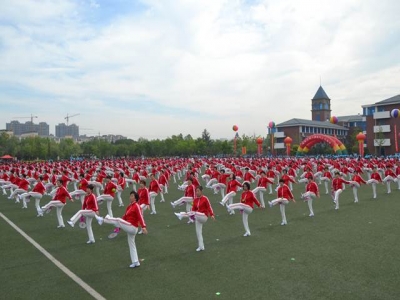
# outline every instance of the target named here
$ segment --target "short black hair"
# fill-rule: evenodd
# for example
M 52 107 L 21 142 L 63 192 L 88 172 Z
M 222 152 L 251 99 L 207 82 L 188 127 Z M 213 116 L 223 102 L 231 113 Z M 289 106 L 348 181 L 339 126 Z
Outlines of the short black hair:
M 246 186 L 249 191 L 250 189 L 250 183 L 246 181 L 243 183 L 243 186 Z
M 139 194 L 137 192 L 133 191 L 131 191 L 130 194 L 131 196 L 133 194 L 135 198 L 136 201 L 140 200 L 139 199 Z
M 87 187 L 88 188 L 93 191 L 94 187 L 94 185 L 92 184 L 88 184 Z

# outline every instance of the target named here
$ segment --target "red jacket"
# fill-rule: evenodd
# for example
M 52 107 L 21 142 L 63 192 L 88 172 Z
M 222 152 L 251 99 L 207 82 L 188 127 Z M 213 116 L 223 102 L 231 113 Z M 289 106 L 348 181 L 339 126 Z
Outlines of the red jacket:
M 139 227 L 146 228 L 146 225 L 143 217 L 141 208 L 137 202 L 130 204 L 126 209 L 126 211 L 122 218 L 124 220 L 136 227 Z
M 148 189 L 144 187 L 145 188 L 140 188 L 138 189 L 139 201 L 138 199 L 139 205 L 146 204 L 144 205 L 149 205 L 149 193 Z
M 279 186 L 278 189 L 277 194 L 278 198 L 284 198 L 290 200 L 292 200 L 294 197 L 288 186 L 284 184 L 283 186 Z
M 154 180 L 150 182 L 149 188 L 149 192 L 153 192 L 157 193 L 161 191 L 161 189 L 157 180 Z
M 317 184 L 313 181 L 313 182 L 308 183 L 306 187 L 306 191 L 308 192 L 309 191 L 313 193 L 318 196 L 319 194 L 319 189 Z
M 27 191 L 29 187 L 29 183 L 25 178 L 21 178 L 18 184 L 18 186 L 19 188 Z
M 54 194 L 53 200 L 58 200 L 65 204 L 67 198 L 71 200 L 72 198 L 71 196 L 65 188 L 64 186 L 59 186 L 57 190 L 55 196 Z
M 196 197 L 193 202 L 192 211 L 203 213 L 208 216 L 214 216 L 214 214 L 210 203 L 208 198 L 204 195 L 200 197 Z
M 232 180 L 228 182 L 227 189 L 227 193 L 234 192 L 238 191 L 237 190 L 237 188 L 242 186 L 242 184 L 236 180 Z
M 91 210 L 95 212 L 99 211 L 98 210 L 98 206 L 96 198 L 94 194 L 92 192 L 90 195 L 86 195 L 84 199 L 84 201 L 82 207 L 83 210 Z
M 379 173 L 377 172 L 371 174 L 371 179 L 374 179 L 378 181 L 378 182 L 382 182 L 382 179 Z
M 111 181 L 109 181 L 106 186 L 104 190 L 104 194 L 107 194 L 112 196 L 113 197 L 115 196 L 115 192 L 117 188 L 117 186 Z
M 259 207 L 260 207 L 260 203 L 256 198 L 253 192 L 251 191 L 244 191 L 242 194 L 241 199 L 241 203 L 245 204 L 253 208 L 254 204 L 255 204 Z
M 195 187 L 192 183 L 192 185 L 188 185 L 185 190 L 184 196 L 187 197 L 189 197 L 194 198 L 195 196 Z
M 343 183 L 348 184 L 351 182 L 344 180 L 343 179 L 339 177 L 340 178 L 334 178 L 332 182 L 332 187 L 333 191 L 338 191 L 336 190 L 342 189 L 343 185 Z
M 262 187 L 266 188 L 268 183 L 273 184 L 272 180 L 271 182 L 267 177 L 261 177 L 258 182 L 258 186 L 257 184 L 258 187 Z
M 46 189 L 45 188 L 42 182 L 37 182 L 37 183 L 34 187 L 32 191 L 32 192 L 36 192 L 41 194 L 43 195 Z
M 352 181 L 354 181 L 360 184 L 366 184 L 366 182 L 362 177 L 357 174 L 355 174 L 352 179 Z
M 78 186 L 80 190 L 86 191 L 88 185 L 88 181 L 84 178 L 79 182 Z

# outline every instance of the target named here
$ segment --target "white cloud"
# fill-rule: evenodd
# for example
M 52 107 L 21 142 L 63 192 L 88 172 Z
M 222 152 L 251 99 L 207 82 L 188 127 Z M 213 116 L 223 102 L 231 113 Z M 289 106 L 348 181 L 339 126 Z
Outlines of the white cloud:
M 232 136 L 232 124 L 238 124 L 241 132 L 249 134 L 264 134 L 269 121 L 281 122 L 293 117 L 310 118 L 310 100 L 318 88 L 320 74 L 325 89 L 332 100 L 333 114 L 339 115 L 360 113 L 362 104 L 371 103 L 399 94 L 398 88 L 400 64 L 398 56 L 400 45 L 400 23 L 397 17 L 400 6 L 398 1 L 335 1 L 334 5 L 329 1 L 259 1 L 251 6 L 244 1 L 142 1 L 147 7 L 140 11 L 120 11 L 99 22 L 87 16 L 98 12 L 112 14 L 95 1 L 59 1 L 12 1 L 0 4 L 0 17 L 6 20 L 0 28 L 0 79 L 3 89 L 10 87 L 23 87 L 23 95 L 18 94 L 16 103 L 24 100 L 33 113 L 34 108 L 28 104 L 34 101 L 49 112 L 42 114 L 41 121 L 48 120 L 52 129 L 68 113 L 82 113 L 75 121 L 83 127 L 135 137 L 164 137 L 179 133 L 199 136 L 206 127 L 215 138 Z M 0 96 L 0 102 L 9 101 L 9 94 Z M 10 117 L 0 112 L 1 119 Z M 61 115 L 50 120 L 48 115 Z

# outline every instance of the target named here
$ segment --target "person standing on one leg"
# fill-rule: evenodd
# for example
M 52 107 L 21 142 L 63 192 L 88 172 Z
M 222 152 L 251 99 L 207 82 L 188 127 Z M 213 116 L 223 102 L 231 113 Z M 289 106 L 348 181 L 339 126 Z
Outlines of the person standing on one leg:
M 325 182 L 324 183 L 325 189 L 325 194 L 327 194 L 329 193 L 328 188 L 329 183 L 332 179 L 332 176 L 328 166 L 327 165 L 324 169 L 324 172 L 322 178 L 321 176 L 321 181 Z
M 251 235 L 248 223 L 248 217 L 251 212 L 252 214 L 254 204 L 255 204 L 259 207 L 261 206 L 260 202 L 256 199 L 255 195 L 250 189 L 250 183 L 248 182 L 244 182 L 243 185 L 243 192 L 241 196 L 241 202 L 239 203 L 230 204 L 228 207 L 229 210 L 239 210 L 242 214 L 242 219 L 245 231 L 244 237 L 249 236 Z
M 118 228 L 120 228 L 127 233 L 127 236 L 130 254 L 132 264 L 128 267 L 132 268 L 139 267 L 140 265 L 136 247 L 135 238 L 138 232 L 138 228 L 141 227 L 143 233 L 147 234 L 146 224 L 143 217 L 142 210 L 138 203 L 139 197 L 138 193 L 132 191 L 130 194 L 130 205 L 127 206 L 125 213 L 121 218 L 113 218 L 107 215 L 104 219 L 104 223 L 113 225 Z
M 389 166 L 387 166 L 385 172 L 383 182 L 386 183 L 387 189 L 387 194 L 390 194 L 391 192 L 391 185 L 390 187 L 391 182 L 395 182 L 397 181 L 397 177 L 395 173 L 393 172 Z
M 31 197 L 35 198 L 35 205 L 38 215 L 36 216 L 41 217 L 43 216 L 42 212 L 41 214 L 40 201 L 46 189 L 42 181 L 44 177 L 40 176 L 39 175 L 38 181 L 32 190 L 32 191 L 19 195 L 19 196 L 23 203 L 23 207 L 27 208 L 27 200 L 30 196 Z
M 306 187 L 306 191 L 303 195 L 302 193 L 302 199 L 308 203 L 309 210 L 310 212 L 309 216 L 312 217 L 314 216 L 313 206 L 312 205 L 313 201 L 316 197 L 320 198 L 319 188 L 317 183 L 316 183 L 312 177 L 309 177 L 308 179 L 308 183 Z
M 108 215 L 113 218 L 112 207 L 112 202 L 114 199 L 117 188 L 116 184 L 111 181 L 112 177 L 111 175 L 108 175 L 105 180 L 106 182 L 106 186 L 104 190 L 104 194 L 101 195 L 97 197 L 97 200 L 98 204 L 102 204 L 104 200 L 105 202 L 106 200 Z
M 83 205 L 84 200 L 86 193 L 86 189 L 89 183 L 88 182 L 85 178 L 84 172 L 83 174 L 82 172 L 79 176 L 80 181 L 79 182 L 77 187 L 79 188 L 69 194 L 73 197 L 79 197 L 80 200 L 82 205 Z
M 373 192 L 373 199 L 376 199 L 377 196 L 376 189 L 377 184 L 380 183 L 384 184 L 380 175 L 377 170 L 377 168 L 378 167 L 374 166 L 369 180 L 367 180 L 367 184 L 371 184 Z
M 202 230 L 203 225 L 208 219 L 210 217 L 215 220 L 214 214 L 209 200 L 206 196 L 203 195 L 203 187 L 199 185 L 196 189 L 196 196 L 193 203 L 192 211 L 188 212 L 174 213 L 180 220 L 185 217 L 186 218 L 191 218 L 195 220 L 196 233 L 198 241 L 198 247 L 196 250 L 197 252 L 205 250 L 203 239 Z
M 188 185 L 185 190 L 184 196 L 173 202 L 171 202 L 172 207 L 174 208 L 177 206 L 178 206 L 182 205 L 186 203 L 186 210 L 187 212 L 191 211 L 191 209 L 195 195 L 195 187 L 192 182 L 192 177 L 191 177 L 186 181 L 188 181 Z M 192 220 L 190 218 L 188 223 L 192 223 L 194 221 Z
M 366 182 L 359 174 L 355 173 L 354 174 L 351 180 L 351 185 L 353 192 L 354 198 L 354 202 L 357 203 L 358 203 L 358 188 L 359 188 L 361 184 L 366 184 Z
M 57 228 L 63 228 L 65 227 L 64 222 L 62 216 L 62 211 L 63 209 L 66 204 L 66 199 L 69 199 L 71 202 L 75 202 L 74 201 L 71 196 L 63 185 L 62 179 L 58 179 L 56 182 L 57 188 L 55 195 L 53 196 L 53 200 L 49 202 L 49 203 L 42 207 L 40 213 L 42 214 L 53 207 L 56 207 L 57 219 L 59 224 Z
M 86 218 L 86 227 L 89 240 L 88 239 L 87 243 L 88 244 L 96 243 L 94 237 L 91 224 L 94 217 L 98 222 L 101 226 L 103 222 L 103 218 L 99 216 L 97 201 L 96 197 L 93 193 L 94 185 L 88 184 L 86 190 L 86 194 L 83 205 L 82 204 L 82 209 L 77 212 L 67 223 L 73 228 L 75 224 L 82 216 Z
M 281 213 L 282 221 L 281 225 L 287 225 L 287 221 L 285 211 L 285 207 L 289 202 L 291 199 L 295 204 L 296 202 L 293 195 L 288 186 L 284 184 L 284 180 L 280 179 L 279 181 L 279 185 L 277 189 L 277 198 L 273 200 L 268 202 L 271 208 L 275 205 L 279 204 Z
M 340 172 L 336 170 L 334 179 L 332 181 L 332 186 L 331 188 L 332 192 L 333 200 L 335 204 L 335 210 L 338 210 L 339 208 L 339 198 L 340 194 L 343 192 L 343 188 L 342 190 L 344 184 L 350 184 L 350 182 L 345 180 L 341 177 L 340 176 Z
M 242 187 L 242 184 L 236 180 L 236 175 L 232 173 L 230 175 L 230 180 L 228 183 L 226 197 L 225 195 L 220 203 L 223 207 L 224 206 L 227 204 L 228 206 L 233 203 L 233 197 L 236 196 L 237 189 Z M 232 215 L 235 213 L 234 210 L 230 210 L 228 207 L 228 212 Z M 227 203 L 228 201 L 228 205 Z
M 151 181 L 149 185 L 149 191 L 150 199 L 151 213 L 149 214 L 156 214 L 155 201 L 155 199 L 159 192 L 161 192 L 161 188 L 158 182 L 155 178 L 155 175 L 153 174 L 150 175 Z M 162 197 L 162 201 L 163 199 L 163 195 L 161 193 Z
M 259 195 L 259 197 L 262 209 L 263 208 L 265 208 L 264 195 L 264 194 L 266 191 L 268 183 L 271 185 L 273 185 L 273 181 L 266 177 L 266 175 L 265 171 L 261 171 L 261 176 L 259 180 L 258 181 L 257 187 L 251 191 L 256 195 L 258 191 Z
M 122 193 L 125 188 L 126 184 L 125 175 L 123 172 L 120 172 L 120 175 L 117 184 L 117 196 L 119 203 L 119 207 L 123 207 L 124 205 L 121 196 Z

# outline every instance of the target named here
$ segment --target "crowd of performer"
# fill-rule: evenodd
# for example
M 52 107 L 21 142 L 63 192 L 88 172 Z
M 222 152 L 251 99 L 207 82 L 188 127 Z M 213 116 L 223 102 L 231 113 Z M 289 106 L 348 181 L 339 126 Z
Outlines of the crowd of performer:
M 210 189 L 220 199 L 215 203 L 226 207 L 228 213 L 232 215 L 238 210 L 242 215 L 245 238 L 251 235 L 248 219 L 255 205 L 261 208 L 279 206 L 282 220 L 281 225 L 287 225 L 286 206 L 291 202 L 297 202 L 293 193 L 293 184 L 303 184 L 304 188 L 299 198 L 308 204 L 309 217 L 314 217 L 313 200 L 320 197 L 321 192 L 331 195 L 335 210 L 339 210 L 340 196 L 347 186 L 351 188 L 355 203 L 359 203 L 358 190 L 362 185 L 370 185 L 373 199 L 378 199 L 377 184 L 385 185 L 386 193 L 391 194 L 393 184 L 396 190 L 400 190 L 400 160 L 385 158 L 376 159 L 352 158 L 329 159 L 325 158 L 258 158 L 254 159 L 234 158 L 204 158 L 126 159 L 104 160 L 73 162 L 66 161 L 26 163 L 22 162 L 0 165 L 0 186 L 4 195 L 17 203 L 21 203 L 23 209 L 27 209 L 29 201 L 34 199 L 37 217 L 42 217 L 53 209 L 56 210 L 58 228 L 65 227 L 62 211 L 68 201 L 79 201 L 81 208 L 66 222 L 73 227 L 79 221 L 80 226 L 87 229 L 88 244 L 96 243 L 92 228 L 92 222 L 95 218 L 99 225 L 109 224 L 115 227 L 109 238 L 115 237 L 122 230 L 127 233 L 132 268 L 140 266 L 135 241 L 136 234 L 147 234 L 146 223 L 142 214 L 149 208 L 151 215 L 157 215 L 156 198 L 160 197 L 160 202 L 164 202 L 170 183 L 174 182 L 183 193 L 182 197 L 171 202 L 172 209 L 183 206 L 183 211 L 174 213 L 180 221 L 185 217 L 189 223 L 194 223 L 198 242 L 197 251 L 205 251 L 202 228 L 209 218 L 215 219 L 210 200 L 204 194 L 205 189 Z M 112 208 L 115 197 L 120 207 L 126 205 L 123 201 L 122 192 L 127 188 L 131 190 L 125 213 L 121 218 L 114 217 Z M 99 205 L 105 203 L 106 211 L 104 218 L 100 214 Z M 40 202 L 45 195 L 51 200 L 42 207 Z M 265 202 L 267 192 L 271 199 Z M 240 199 L 235 199 L 238 194 Z

